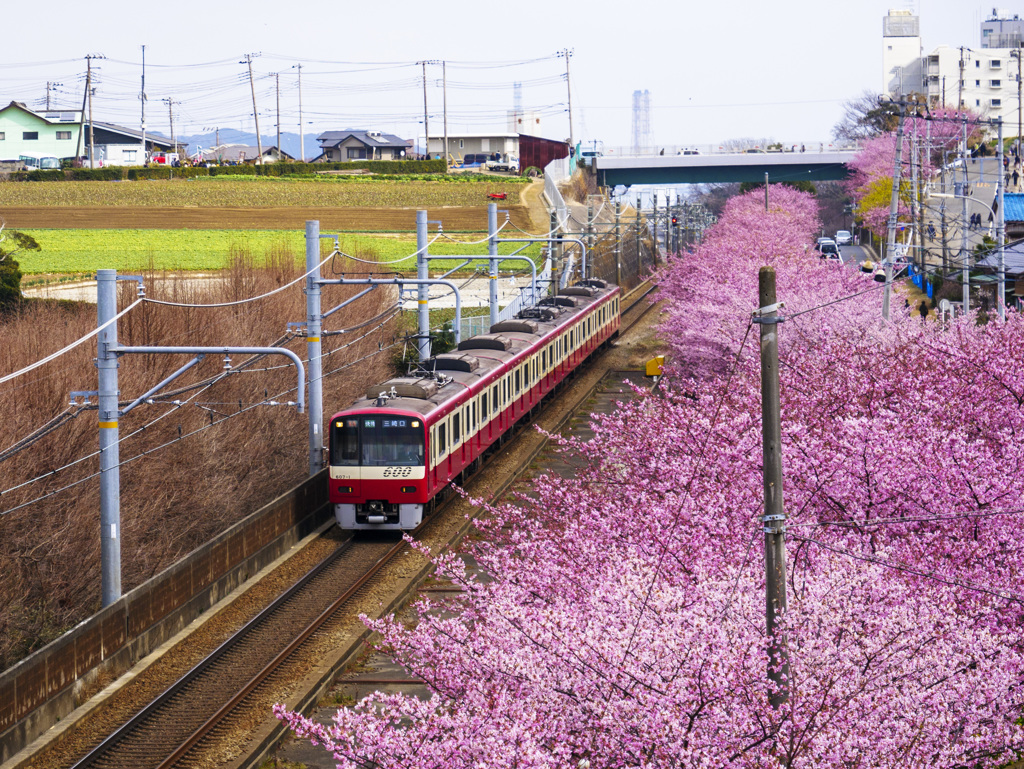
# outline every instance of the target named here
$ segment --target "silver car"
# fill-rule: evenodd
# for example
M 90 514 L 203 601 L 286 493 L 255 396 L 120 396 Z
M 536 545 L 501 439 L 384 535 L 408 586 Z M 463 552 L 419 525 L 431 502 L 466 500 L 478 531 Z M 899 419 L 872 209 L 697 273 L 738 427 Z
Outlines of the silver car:
M 836 232 L 834 240 L 839 245 L 849 245 L 853 243 L 853 236 L 849 231 L 841 230 Z

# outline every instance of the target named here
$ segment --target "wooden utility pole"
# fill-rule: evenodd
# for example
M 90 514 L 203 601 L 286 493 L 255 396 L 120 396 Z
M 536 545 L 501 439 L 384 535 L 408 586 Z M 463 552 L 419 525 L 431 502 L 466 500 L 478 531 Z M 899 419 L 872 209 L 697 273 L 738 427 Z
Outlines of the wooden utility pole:
M 176 103 L 174 99 L 169 97 L 163 100 L 168 106 L 169 114 L 170 135 L 171 137 L 172 149 L 176 154 L 178 151 L 175 134 L 173 116 L 173 104 Z
M 765 537 L 766 621 L 769 659 L 768 678 L 772 685 L 768 700 L 775 710 L 787 704 L 789 697 L 789 663 L 785 636 L 776 629 L 787 608 L 786 583 L 785 519 L 782 477 L 780 397 L 778 345 L 778 325 L 783 319 L 779 317 L 776 293 L 776 274 L 773 267 L 767 266 L 759 269 L 759 308 L 753 320 L 760 325 L 764 509 L 761 520 Z
M 303 108 L 302 110 L 302 96 L 301 73 L 302 65 L 300 64 L 295 65 L 298 71 L 298 96 L 299 118 L 300 148 L 300 162 L 305 162 L 304 145 Z
M 885 320 L 889 320 L 892 279 L 892 261 L 895 250 L 896 232 L 898 217 L 898 209 L 902 164 L 902 153 L 904 134 L 905 103 L 901 100 L 899 104 L 899 115 L 894 163 L 893 180 L 890 202 L 886 250 L 883 260 L 885 271 L 885 288 L 883 294 L 882 315 Z
M 258 164 L 263 165 L 263 157 L 261 140 L 258 119 L 258 113 L 255 94 L 252 67 L 251 63 L 253 58 L 260 55 L 259 52 L 254 54 L 245 54 L 245 58 L 244 62 L 239 62 L 248 64 L 248 73 L 251 90 L 253 105 L 253 110 L 258 151 Z
M 93 100 L 93 91 L 91 73 L 91 61 L 94 59 L 102 59 L 106 57 L 101 54 L 90 54 L 85 57 L 87 61 L 87 70 L 86 95 L 88 99 L 89 121 L 89 148 L 90 168 L 94 168 L 94 132 L 92 108 Z
M 447 110 L 447 92 L 446 69 L 446 61 L 442 61 L 443 100 L 444 130 L 444 152 L 446 175 L 448 171 L 449 153 L 448 124 L 447 119 L 448 115 Z
M 574 138 L 572 114 L 571 91 L 570 68 L 570 61 L 573 51 L 565 48 L 563 52 L 566 62 L 567 103 L 569 124 L 569 142 L 570 150 L 572 153 L 574 146 Z
M 1023 104 L 1022 99 L 1022 75 L 1022 53 L 1024 53 L 1021 46 L 1024 44 L 1019 43 L 1018 48 L 1010 53 L 1017 59 L 1018 67 L 1018 75 L 1017 79 L 1018 87 L 1018 125 L 1016 151 L 1015 153 L 1018 158 L 1021 154 L 1022 120 L 1021 109 Z M 1002 167 L 999 172 L 1002 173 Z
M 424 111 L 425 150 L 426 158 L 430 160 L 429 147 L 428 109 L 427 92 L 427 88 L 426 67 L 428 61 L 424 60 L 420 62 L 422 67 L 423 89 Z

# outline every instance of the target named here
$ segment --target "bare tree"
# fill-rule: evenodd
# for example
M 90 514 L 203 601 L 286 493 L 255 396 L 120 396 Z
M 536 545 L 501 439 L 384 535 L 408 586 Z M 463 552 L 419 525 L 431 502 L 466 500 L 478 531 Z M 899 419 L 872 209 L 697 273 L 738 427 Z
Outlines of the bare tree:
M 890 102 L 882 102 L 877 94 L 865 90 L 861 95 L 844 103 L 844 115 L 833 129 L 833 135 L 836 140 L 853 142 L 871 138 L 895 130 L 898 119 L 898 107 Z

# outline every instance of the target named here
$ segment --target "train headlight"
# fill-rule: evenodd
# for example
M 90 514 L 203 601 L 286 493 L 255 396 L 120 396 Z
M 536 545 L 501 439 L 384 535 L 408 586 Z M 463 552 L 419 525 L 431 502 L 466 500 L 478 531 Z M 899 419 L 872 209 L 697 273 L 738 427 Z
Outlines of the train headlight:
M 353 486 L 338 486 L 336 490 L 340 493 L 353 493 Z
M 400 488 L 403 493 L 413 493 L 417 490 L 415 486 L 404 486 Z

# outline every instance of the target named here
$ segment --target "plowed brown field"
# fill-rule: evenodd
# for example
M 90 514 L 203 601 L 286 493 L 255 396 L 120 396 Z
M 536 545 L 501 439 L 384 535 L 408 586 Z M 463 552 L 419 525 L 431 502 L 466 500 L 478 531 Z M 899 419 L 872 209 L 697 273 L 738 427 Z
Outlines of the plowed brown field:
M 35 207 L 2 207 L 0 213 L 9 227 L 16 229 L 243 229 L 250 230 L 273 229 L 303 229 L 306 220 L 320 220 L 321 231 L 384 232 L 415 231 L 416 209 L 354 207 L 285 207 L 263 208 L 207 207 L 111 207 L 107 206 L 69 207 L 39 206 Z M 478 207 L 449 207 L 428 209 L 428 220 L 443 220 L 446 231 L 487 231 L 487 207 L 483 205 Z M 528 210 L 525 206 L 508 207 L 512 224 L 528 231 L 532 227 Z M 499 213 L 499 223 L 505 218 Z
M 306 220 L 320 220 L 322 231 L 355 232 L 415 232 L 416 209 L 411 207 L 347 206 L 255 206 L 249 207 L 209 205 L 156 206 L 148 205 L 64 205 L 54 202 L 47 205 L 1 205 L 0 215 L 8 227 L 22 229 L 222 229 L 257 230 L 302 229 Z M 539 198 L 544 183 L 536 181 L 519 191 L 520 203 L 510 204 L 499 200 L 499 225 L 504 219 L 504 211 L 508 211 L 512 225 L 534 233 L 548 230 L 547 210 Z M 443 221 L 446 231 L 485 232 L 487 227 L 487 201 L 477 205 L 427 206 L 429 220 Z

